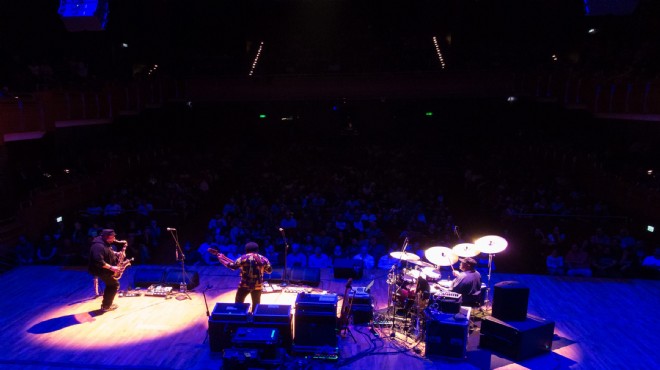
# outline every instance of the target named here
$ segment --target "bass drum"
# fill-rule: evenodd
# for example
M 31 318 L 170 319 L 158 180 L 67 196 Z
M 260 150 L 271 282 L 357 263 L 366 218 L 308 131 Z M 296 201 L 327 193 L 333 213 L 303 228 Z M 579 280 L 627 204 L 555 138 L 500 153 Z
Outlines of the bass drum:
M 413 288 L 405 287 L 400 289 L 395 293 L 393 301 L 395 305 L 407 309 L 411 308 L 415 302 L 416 296 L 415 289 Z

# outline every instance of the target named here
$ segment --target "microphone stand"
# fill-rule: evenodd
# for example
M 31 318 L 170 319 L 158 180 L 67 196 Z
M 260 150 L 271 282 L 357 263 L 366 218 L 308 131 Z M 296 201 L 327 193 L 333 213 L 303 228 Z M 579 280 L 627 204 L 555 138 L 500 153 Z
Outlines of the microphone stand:
M 181 273 L 182 271 L 180 286 L 186 286 L 185 290 L 180 289 L 180 293 L 185 294 L 187 298 L 193 300 L 187 292 L 187 276 L 185 270 L 185 255 L 179 243 L 178 237 L 176 233 L 176 229 L 171 229 L 173 230 L 169 230 L 175 243 L 177 261 L 181 261 Z
M 279 228 L 279 230 L 282 236 L 285 245 L 284 252 L 284 276 L 283 283 L 280 285 L 285 287 L 289 285 L 289 278 L 287 268 L 287 258 L 289 246 L 288 243 L 285 233 L 285 231 L 283 228 Z

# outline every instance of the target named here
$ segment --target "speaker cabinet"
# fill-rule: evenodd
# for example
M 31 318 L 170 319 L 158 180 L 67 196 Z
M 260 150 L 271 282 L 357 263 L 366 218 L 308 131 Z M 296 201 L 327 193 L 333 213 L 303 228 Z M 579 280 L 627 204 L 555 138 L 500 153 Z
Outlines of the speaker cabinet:
M 199 273 L 196 271 L 186 271 L 185 279 L 184 280 L 182 272 L 180 269 L 172 269 L 167 271 L 165 279 L 164 285 L 170 286 L 176 289 L 180 287 L 180 282 L 185 282 L 187 286 L 187 290 L 191 290 L 198 286 L 199 286 Z
M 284 268 L 273 268 L 272 272 L 269 274 L 264 274 L 264 280 L 269 282 L 272 283 L 280 283 L 285 280 L 284 277 Z
M 337 319 L 336 314 L 326 313 L 317 313 L 309 314 L 296 312 L 294 319 L 294 346 L 311 347 L 337 347 L 338 341 L 336 333 Z
M 209 343 L 211 352 L 220 352 L 224 349 L 231 347 L 231 339 L 239 328 L 248 326 L 248 312 L 250 307 L 250 303 L 216 303 L 208 322 Z
M 136 287 L 146 288 L 152 285 L 164 285 L 165 277 L 165 271 L 161 268 L 157 269 L 151 268 L 140 268 L 135 270 L 134 276 L 134 280 L 133 284 L 135 288 Z
M 426 346 L 426 356 L 431 356 L 435 355 L 456 358 L 465 358 L 467 347 L 469 320 L 470 308 L 461 308 L 461 314 L 449 314 L 437 312 L 427 315 L 425 342 Z
M 278 329 L 284 347 L 288 349 L 291 347 L 293 341 L 292 324 L 291 305 L 257 304 L 253 313 L 253 327 L 266 327 Z
M 536 317 L 530 315 L 523 321 L 504 321 L 489 316 L 484 319 L 481 324 L 481 330 L 479 346 L 486 349 L 490 349 L 516 361 L 525 359 L 551 351 L 554 332 L 555 322 Z
M 312 286 L 317 287 L 320 285 L 320 268 L 292 268 L 290 271 L 290 282 L 294 284 L 299 284 Z
M 359 279 L 363 277 L 364 264 L 362 260 L 342 258 L 334 259 L 333 266 L 333 274 L 335 278 L 341 278 L 346 279 L 350 278 Z
M 527 316 L 529 293 L 528 287 L 516 281 L 505 281 L 495 284 L 492 308 L 492 316 L 500 320 L 507 321 L 525 321 Z

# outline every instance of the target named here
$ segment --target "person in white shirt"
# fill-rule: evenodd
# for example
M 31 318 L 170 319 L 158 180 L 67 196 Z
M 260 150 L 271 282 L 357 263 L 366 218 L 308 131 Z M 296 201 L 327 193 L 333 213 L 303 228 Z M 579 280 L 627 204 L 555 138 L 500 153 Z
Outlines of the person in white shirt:
M 551 254 L 547 256 L 546 260 L 546 264 L 547 270 L 550 275 L 564 275 L 564 262 L 563 257 L 559 254 L 556 248 L 552 250 Z
M 364 269 L 369 270 L 374 268 L 375 264 L 375 262 L 374 257 L 369 254 L 368 255 L 368 250 L 367 246 L 362 246 L 360 250 L 360 253 L 354 256 L 353 259 L 355 259 L 362 260 L 364 264 Z
M 313 268 L 324 268 L 331 267 L 332 264 L 330 259 L 327 254 L 322 253 L 322 248 L 317 246 L 314 251 L 314 253 L 309 256 L 307 266 Z

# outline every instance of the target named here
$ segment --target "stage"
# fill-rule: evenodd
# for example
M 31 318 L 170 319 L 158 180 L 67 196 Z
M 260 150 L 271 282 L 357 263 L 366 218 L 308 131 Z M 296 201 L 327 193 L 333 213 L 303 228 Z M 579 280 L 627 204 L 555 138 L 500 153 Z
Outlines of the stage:
M 212 311 L 216 302 L 233 302 L 238 274 L 221 267 L 187 267 L 200 273 L 200 285 L 187 294 L 174 294 L 167 297 L 141 296 L 116 298 L 117 311 L 99 312 L 101 298 L 94 296 L 91 276 L 82 268 L 47 266 L 17 267 L 1 276 L 6 290 L 0 306 L 2 330 L 0 340 L 5 345 L 0 357 L 0 369 L 219 369 L 222 365 L 222 354 L 210 351 L 207 335 L 208 322 L 207 309 Z M 388 328 L 378 329 L 376 338 L 367 326 L 350 326 L 356 342 L 349 336 L 339 338 L 339 358 L 333 361 L 287 356 L 283 369 L 343 368 L 348 369 L 394 368 L 419 369 L 447 368 L 464 369 L 586 369 L 655 368 L 660 361 L 660 355 L 655 348 L 659 338 L 660 323 L 655 311 L 660 305 L 660 282 L 649 280 L 623 280 L 522 275 L 494 274 L 491 283 L 514 280 L 525 284 L 530 290 L 529 313 L 555 322 L 552 352 L 517 362 L 478 347 L 480 320 L 470 335 L 465 359 L 425 356 L 424 343 L 399 335 L 392 339 Z M 353 282 L 353 286 L 365 286 L 374 279 L 372 294 L 377 310 L 387 307 L 387 273 L 381 270 L 365 271 L 363 278 Z M 332 268 L 321 271 L 321 285 L 313 290 L 343 295 L 347 279 L 334 279 Z M 296 294 L 278 292 L 261 295 L 263 304 L 294 305 Z M 121 290 L 133 285 L 133 275 L 140 267 L 127 268 L 121 280 Z

